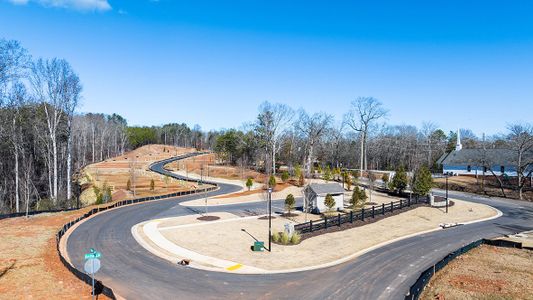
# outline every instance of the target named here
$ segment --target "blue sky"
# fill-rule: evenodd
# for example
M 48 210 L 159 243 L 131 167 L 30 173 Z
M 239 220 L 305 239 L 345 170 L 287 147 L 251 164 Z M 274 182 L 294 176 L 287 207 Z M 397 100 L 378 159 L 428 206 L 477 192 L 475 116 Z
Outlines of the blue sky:
M 138 0 L 134 1 L 92 0 L 0 0 L 0 37 L 19 40 L 36 57 L 61 57 L 67 59 L 79 74 L 84 86 L 82 112 L 120 113 L 133 125 L 156 125 L 171 122 L 183 122 L 201 125 L 203 129 L 217 129 L 237 126 L 255 119 L 258 105 L 264 100 L 286 103 L 295 108 L 303 107 L 309 111 L 326 111 L 340 119 L 352 100 L 360 95 L 379 98 L 390 112 L 387 123 L 420 125 L 422 121 L 433 121 L 448 131 L 458 127 L 471 128 L 476 134 L 504 132 L 507 122 L 533 121 L 533 1 L 390 1 L 345 1 L 204 1 Z

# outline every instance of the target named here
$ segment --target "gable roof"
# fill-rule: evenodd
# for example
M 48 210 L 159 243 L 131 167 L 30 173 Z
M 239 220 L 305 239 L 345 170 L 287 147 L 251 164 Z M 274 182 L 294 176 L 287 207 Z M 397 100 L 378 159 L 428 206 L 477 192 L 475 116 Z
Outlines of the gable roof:
M 313 183 L 308 185 L 308 188 L 312 190 L 315 194 L 322 196 L 322 195 L 333 194 L 339 194 L 344 193 L 344 188 L 340 185 L 336 183 L 331 183 L 323 184 Z
M 517 156 L 517 152 L 510 149 L 464 149 L 457 151 L 453 151 L 448 154 L 443 155 L 439 160 L 442 165 L 456 165 L 454 166 L 482 164 L 484 162 L 489 165 L 500 165 L 507 166 L 516 164 Z M 532 159 L 533 157 L 533 152 L 528 152 L 523 155 L 523 159 L 525 162 L 527 158 Z

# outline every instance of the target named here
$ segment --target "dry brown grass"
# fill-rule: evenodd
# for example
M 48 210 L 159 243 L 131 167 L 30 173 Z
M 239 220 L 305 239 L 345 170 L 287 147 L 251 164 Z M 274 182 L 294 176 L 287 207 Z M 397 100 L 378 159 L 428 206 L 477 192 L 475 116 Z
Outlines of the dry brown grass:
M 164 177 L 148 170 L 149 165 L 154 162 L 176 156 L 177 155 L 196 151 L 191 148 L 182 148 L 165 145 L 147 145 L 125 154 L 108 160 L 90 165 L 84 168 L 80 177 L 80 182 L 84 188 L 81 199 L 84 204 L 89 204 L 94 203 L 96 197 L 93 191 L 93 185 L 101 188 L 106 184 L 112 188 L 113 197 L 113 201 L 133 198 L 133 186 L 135 186 L 135 196 L 140 197 L 167 194 L 190 189 L 196 187 L 193 183 L 174 180 L 170 179 L 167 185 L 165 181 Z M 128 180 L 131 180 L 132 184 L 131 191 L 126 190 Z M 150 188 L 150 183 L 153 178 L 155 186 L 153 192 Z M 135 179 L 133 181 L 132 173 L 133 168 L 135 171 Z
M 503 195 L 496 180 L 490 176 L 485 178 L 485 190 L 482 189 L 481 184 L 481 178 L 476 179 L 474 176 L 451 176 L 448 180 L 449 189 L 458 191 L 474 193 L 490 196 L 503 197 Z M 524 189 L 523 196 L 524 200 L 533 201 L 533 191 L 529 186 Z M 508 198 L 518 199 L 518 192 L 511 189 L 504 189 L 505 193 Z M 437 187 L 443 189 L 445 188 L 445 178 L 435 178 L 434 182 Z
M 533 299 L 533 251 L 483 245 L 457 258 L 435 275 L 422 295 L 421 299 L 444 299 L 448 300 L 457 299 Z
M 63 224 L 81 215 L 91 208 L 87 208 L 80 211 L 38 215 L 27 219 L 23 217 L 1 220 L 0 225 L 2 232 L 0 247 L 0 275 L 0 299 L 90 299 L 90 287 L 78 279 L 66 269 L 60 261 L 56 248 L 55 234 Z M 106 298 L 100 295 L 100 299 Z
M 211 177 L 215 177 L 233 180 L 245 180 L 251 177 L 256 182 L 261 183 L 265 183 L 267 179 L 265 175 L 254 170 L 232 166 L 223 165 L 217 164 L 216 155 L 214 154 L 209 154 L 190 158 L 169 164 L 168 166 L 171 171 L 185 171 L 197 174 L 203 174 Z M 281 182 L 281 178 L 277 178 L 277 182 Z

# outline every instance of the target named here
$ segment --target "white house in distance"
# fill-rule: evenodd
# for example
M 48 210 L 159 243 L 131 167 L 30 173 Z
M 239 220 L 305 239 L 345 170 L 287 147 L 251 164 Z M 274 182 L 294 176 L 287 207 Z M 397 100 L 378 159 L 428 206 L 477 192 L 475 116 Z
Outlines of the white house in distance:
M 308 211 L 315 213 L 319 213 L 327 211 L 328 209 L 324 202 L 327 194 L 333 195 L 332 196 L 335 201 L 335 206 L 331 209 L 335 210 L 339 210 L 344 208 L 344 188 L 340 184 L 334 183 L 321 184 L 313 183 L 306 186 L 304 190 L 304 207 L 306 207 Z
M 517 177 L 517 161 L 518 157 L 516 151 L 508 149 L 463 149 L 461 144 L 459 130 L 457 136 L 457 142 L 455 150 L 445 154 L 436 162 L 442 166 L 443 174 L 463 175 L 472 176 L 492 176 L 493 174 L 497 176 L 506 175 L 510 177 Z M 530 152 L 525 155 L 523 159 L 533 159 L 533 153 Z M 524 173 L 527 175 L 533 168 L 532 163 Z

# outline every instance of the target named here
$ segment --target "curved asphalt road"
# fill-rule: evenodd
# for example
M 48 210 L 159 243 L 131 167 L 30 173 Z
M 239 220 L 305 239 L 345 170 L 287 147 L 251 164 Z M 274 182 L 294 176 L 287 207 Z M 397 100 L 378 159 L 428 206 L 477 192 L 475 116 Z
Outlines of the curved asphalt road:
M 67 245 L 69 257 L 76 268 L 83 270 L 83 255 L 92 246 L 102 253 L 102 267 L 96 277 L 112 288 L 119 295 L 128 299 L 215 299 L 225 298 L 250 299 L 254 298 L 275 299 L 403 299 L 405 293 L 421 272 L 453 250 L 481 238 L 490 238 L 533 229 L 533 203 L 511 200 L 491 199 L 473 195 L 451 192 L 451 197 L 490 205 L 502 211 L 504 215 L 498 219 L 434 232 L 402 240 L 369 252 L 354 260 L 329 268 L 298 273 L 267 275 L 238 275 L 204 271 L 175 265 L 153 255 L 138 244 L 131 234 L 131 226 L 152 219 L 191 214 L 191 210 L 178 203 L 202 197 L 198 195 L 144 203 L 124 207 L 99 214 L 83 223 L 71 233 Z M 209 208 L 210 211 L 227 211 L 239 214 L 254 212 L 265 213 L 265 203 L 251 203 Z M 232 192 L 241 188 L 231 185 L 219 184 L 220 189 L 210 193 L 210 196 Z M 163 162 L 151 166 L 158 171 L 163 171 Z M 283 203 L 273 203 L 274 207 L 281 207 Z M 198 235 L 189 238 L 202 239 Z M 323 250 L 328 251 L 326 244 Z

